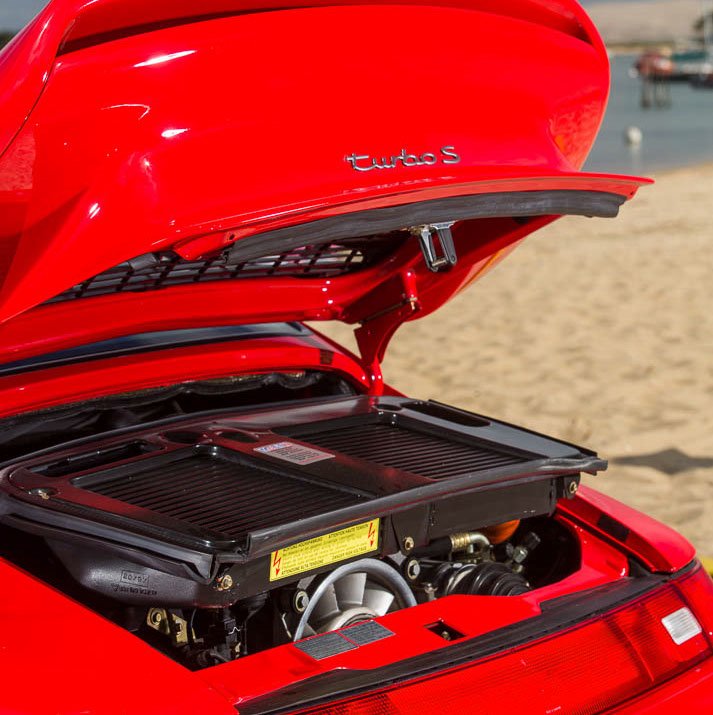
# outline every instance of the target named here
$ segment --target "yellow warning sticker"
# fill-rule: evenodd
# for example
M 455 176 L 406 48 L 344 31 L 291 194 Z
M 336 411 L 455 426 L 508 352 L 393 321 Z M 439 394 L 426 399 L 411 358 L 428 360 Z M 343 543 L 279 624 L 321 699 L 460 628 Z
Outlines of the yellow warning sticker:
M 379 528 L 379 518 L 353 526 L 280 549 L 271 553 L 269 580 L 274 581 L 308 572 L 315 569 L 378 550 Z

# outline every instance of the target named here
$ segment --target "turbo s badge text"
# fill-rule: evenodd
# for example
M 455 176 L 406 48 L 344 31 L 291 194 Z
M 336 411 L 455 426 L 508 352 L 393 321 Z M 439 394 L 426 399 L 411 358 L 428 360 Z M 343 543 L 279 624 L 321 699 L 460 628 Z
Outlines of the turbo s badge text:
M 461 158 L 453 146 L 445 146 L 440 149 L 439 154 L 428 152 L 421 154 L 408 153 L 404 148 L 398 155 L 393 155 L 389 157 L 372 157 L 368 155 L 359 155 L 355 153 L 345 157 L 345 161 L 350 164 L 354 170 L 362 172 L 370 171 L 374 169 L 392 169 L 401 164 L 405 167 L 411 167 L 441 164 L 449 165 L 460 163 Z

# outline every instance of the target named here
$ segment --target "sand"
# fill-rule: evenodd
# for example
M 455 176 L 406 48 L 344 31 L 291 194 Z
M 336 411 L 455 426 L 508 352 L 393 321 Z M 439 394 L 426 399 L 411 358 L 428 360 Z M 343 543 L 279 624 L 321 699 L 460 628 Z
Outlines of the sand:
M 703 14 L 703 6 L 700 0 L 640 0 L 636 2 L 610 2 L 587 5 L 586 9 L 607 44 L 612 45 L 660 42 L 667 43 L 673 42 L 686 43 L 694 35 L 693 28 L 694 24 Z
M 612 460 L 608 472 L 585 480 L 597 488 L 677 528 L 705 554 L 713 554 L 713 165 L 664 174 L 623 208 L 619 219 L 564 218 L 531 237 L 497 268 L 434 315 L 402 327 L 390 347 L 383 367 L 388 383 L 414 397 L 433 398 L 582 444 Z M 347 326 L 329 326 L 329 334 L 346 342 L 352 337 Z

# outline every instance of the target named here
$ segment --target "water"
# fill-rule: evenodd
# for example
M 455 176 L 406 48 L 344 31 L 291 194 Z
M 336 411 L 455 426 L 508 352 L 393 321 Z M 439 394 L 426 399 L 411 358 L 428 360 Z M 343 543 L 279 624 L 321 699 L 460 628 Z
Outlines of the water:
M 585 167 L 589 171 L 634 173 L 644 175 L 662 170 L 704 162 L 713 162 L 713 90 L 695 90 L 685 83 L 671 84 L 672 107 L 664 109 L 640 109 L 640 80 L 629 77 L 628 71 L 635 60 L 634 56 L 621 55 L 612 58 L 612 88 L 609 106 L 600 134 Z M 630 147 L 625 143 L 624 134 L 628 126 L 637 126 L 643 131 L 643 143 L 638 147 Z

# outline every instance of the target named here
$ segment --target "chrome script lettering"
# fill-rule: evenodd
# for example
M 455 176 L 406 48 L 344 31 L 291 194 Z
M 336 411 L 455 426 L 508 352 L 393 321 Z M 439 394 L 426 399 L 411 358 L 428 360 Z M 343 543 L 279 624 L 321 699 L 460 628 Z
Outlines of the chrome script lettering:
M 400 164 L 406 167 L 427 166 L 434 165 L 440 162 L 445 165 L 458 164 L 462 159 L 453 146 L 445 146 L 440 149 L 440 157 L 430 151 L 419 155 L 409 153 L 404 149 L 397 155 L 393 155 L 389 157 L 373 157 L 354 153 L 344 158 L 355 171 L 366 172 L 376 169 L 380 170 L 396 168 Z

